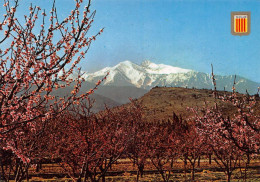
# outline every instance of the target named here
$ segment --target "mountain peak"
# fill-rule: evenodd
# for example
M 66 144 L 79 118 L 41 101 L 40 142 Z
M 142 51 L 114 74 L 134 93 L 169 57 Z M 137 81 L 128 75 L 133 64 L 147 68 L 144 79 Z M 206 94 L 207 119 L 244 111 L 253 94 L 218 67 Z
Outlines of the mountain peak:
M 146 60 L 142 62 L 141 65 L 143 67 L 148 67 L 151 63 L 152 65 L 152 62 L 148 60 Z
M 119 63 L 119 64 L 123 64 L 128 65 L 133 64 L 131 61 L 127 60 L 124 61 Z
M 121 62 L 114 66 L 113 68 L 118 69 L 118 68 L 121 69 L 130 69 L 136 65 L 132 62 L 128 60 Z

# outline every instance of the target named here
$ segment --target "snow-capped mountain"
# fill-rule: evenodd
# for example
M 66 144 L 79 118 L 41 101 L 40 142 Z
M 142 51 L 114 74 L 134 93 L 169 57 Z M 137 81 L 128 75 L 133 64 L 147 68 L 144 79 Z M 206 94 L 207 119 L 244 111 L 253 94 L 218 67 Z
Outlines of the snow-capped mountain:
M 118 64 L 113 67 L 108 67 L 104 68 L 97 72 L 91 73 L 84 75 L 85 80 L 92 82 L 96 82 L 100 79 L 102 79 L 109 71 L 109 75 L 102 85 L 125 86 L 134 86 L 140 88 L 149 89 L 156 86 L 165 86 L 195 88 L 203 88 L 212 89 L 212 83 L 211 76 L 208 74 L 187 69 L 183 69 L 178 67 L 174 67 L 169 65 L 160 64 L 156 64 L 149 61 L 144 61 L 142 64 L 138 65 L 129 61 L 125 61 Z M 236 84 L 237 91 L 244 93 L 248 90 L 248 92 L 253 94 L 257 92 L 257 89 L 260 84 L 249 80 L 237 75 Z M 216 78 L 217 84 L 217 88 L 221 90 L 225 89 L 230 91 L 232 87 L 234 80 L 234 76 L 218 76 L 217 74 Z
M 157 79 L 158 81 L 158 77 L 163 77 L 166 75 L 191 72 L 193 70 L 184 69 L 167 65 L 161 64 L 156 64 L 149 61 L 145 61 L 140 65 L 135 64 L 129 61 L 125 61 L 120 63 L 113 67 L 107 67 L 99 71 L 85 75 L 84 77 L 87 81 L 91 81 L 92 82 L 103 77 L 108 72 L 109 72 L 109 76 L 108 77 L 104 83 L 106 85 L 115 85 L 124 86 L 133 85 L 140 88 L 152 87 L 155 85 L 153 84 Z

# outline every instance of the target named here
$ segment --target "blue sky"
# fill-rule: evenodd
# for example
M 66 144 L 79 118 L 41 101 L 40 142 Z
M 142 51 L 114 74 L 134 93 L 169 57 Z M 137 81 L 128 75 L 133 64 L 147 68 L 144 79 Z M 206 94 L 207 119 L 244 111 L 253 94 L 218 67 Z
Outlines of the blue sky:
M 260 82 L 260 0 L 157 0 L 93 0 L 92 9 L 97 9 L 94 25 L 91 29 L 94 32 L 105 26 L 104 32 L 92 46 L 85 61 L 81 63 L 83 70 L 92 71 L 108 66 L 113 66 L 122 61 L 129 60 L 139 64 L 146 59 L 156 63 L 162 63 L 209 73 L 211 69 L 210 64 L 214 65 L 215 73 L 223 75 L 236 74 L 240 75 L 255 81 Z M 230 15 L 231 11 L 251 11 L 251 34 L 248 36 L 235 36 L 231 35 L 230 24 Z M 69 13 L 74 1 L 72 0 L 56 0 L 58 9 L 62 15 Z M 50 0 L 22 0 L 20 4 L 23 9 L 30 2 L 47 9 L 50 7 Z

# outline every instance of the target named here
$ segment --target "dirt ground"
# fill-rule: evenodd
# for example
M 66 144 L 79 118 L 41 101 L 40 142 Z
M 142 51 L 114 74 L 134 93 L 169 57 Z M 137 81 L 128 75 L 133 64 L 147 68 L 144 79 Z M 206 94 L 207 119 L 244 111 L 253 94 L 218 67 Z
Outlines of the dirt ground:
M 36 174 L 34 168 L 31 169 L 30 172 L 33 176 L 30 181 L 38 182 L 42 181 L 47 182 L 56 182 L 54 181 L 62 182 L 66 182 L 73 181 L 69 176 L 65 174 L 63 169 L 57 164 L 43 164 L 42 169 Z M 136 166 L 133 166 L 130 160 L 126 159 L 121 159 L 118 163 L 113 166 L 111 170 L 107 173 L 106 181 L 111 182 L 127 182 L 136 181 Z M 208 160 L 201 160 L 200 165 L 196 167 L 195 181 L 200 182 L 214 181 L 219 182 L 225 181 L 226 177 L 223 171 L 217 165 L 213 160 L 210 165 Z M 170 180 L 175 182 L 187 181 L 191 181 L 191 166 L 187 165 L 186 168 L 186 173 L 185 175 L 183 161 L 178 159 L 175 164 L 174 171 L 171 172 L 171 176 Z M 138 179 L 141 182 L 158 182 L 163 181 L 161 177 L 154 168 L 148 160 L 145 169 L 144 176 Z M 247 172 L 247 182 L 260 182 L 260 162 L 257 158 L 251 162 L 251 163 Z M 232 182 L 241 182 L 245 181 L 244 177 L 244 169 L 236 169 L 232 176 Z M 46 173 L 48 177 L 46 179 Z M 44 178 L 41 176 L 45 176 Z

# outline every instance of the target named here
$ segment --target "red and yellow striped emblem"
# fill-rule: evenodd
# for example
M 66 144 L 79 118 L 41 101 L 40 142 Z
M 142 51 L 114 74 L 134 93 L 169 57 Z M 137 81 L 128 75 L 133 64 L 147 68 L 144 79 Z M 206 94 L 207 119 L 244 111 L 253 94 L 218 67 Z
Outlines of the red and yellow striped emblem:
M 231 15 L 231 22 L 232 24 L 231 29 L 231 33 L 234 35 L 248 35 L 250 32 L 250 12 L 232 12 Z
M 247 26 L 248 19 L 247 15 L 235 15 L 234 18 L 234 32 L 239 33 L 243 33 L 247 32 L 248 28 L 247 29 L 248 25 Z

